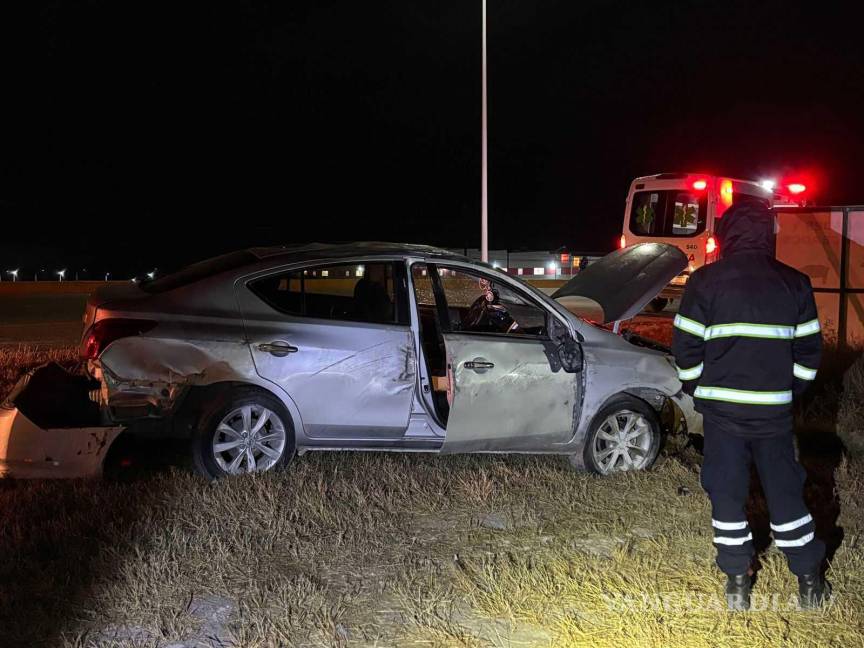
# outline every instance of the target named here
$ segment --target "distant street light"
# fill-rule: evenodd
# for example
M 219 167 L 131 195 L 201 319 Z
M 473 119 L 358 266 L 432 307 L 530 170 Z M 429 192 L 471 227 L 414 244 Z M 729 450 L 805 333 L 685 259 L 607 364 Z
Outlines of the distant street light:
M 66 269 L 63 269 L 55 272 L 58 276 L 58 281 L 62 282 L 64 279 L 66 271 Z
M 105 275 L 105 279 L 106 283 L 108 281 L 111 274 L 110 272 L 106 272 Z
M 17 281 L 19 270 L 20 269 L 16 269 L 12 270 L 7 270 L 7 273 L 11 275 L 12 276 L 12 280 L 13 282 Z
M 156 270 L 154 269 L 153 271 L 146 273 L 146 276 L 151 280 L 155 278 Z

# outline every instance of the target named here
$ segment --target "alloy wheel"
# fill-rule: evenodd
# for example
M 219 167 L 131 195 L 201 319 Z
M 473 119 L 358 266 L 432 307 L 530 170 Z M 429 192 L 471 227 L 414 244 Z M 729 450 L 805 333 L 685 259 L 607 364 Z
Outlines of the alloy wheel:
M 282 457 L 286 446 L 286 435 L 284 423 L 276 413 L 264 406 L 249 404 L 231 411 L 224 417 L 215 430 L 212 440 L 213 457 L 220 468 L 228 474 L 237 474 L 269 471 Z

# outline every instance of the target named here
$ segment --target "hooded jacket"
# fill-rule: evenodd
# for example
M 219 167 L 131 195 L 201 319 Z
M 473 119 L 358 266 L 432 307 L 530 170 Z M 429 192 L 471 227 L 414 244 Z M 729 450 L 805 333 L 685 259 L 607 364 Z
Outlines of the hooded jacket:
M 727 429 L 742 436 L 763 437 L 791 430 L 793 395 L 801 393 L 815 379 L 821 355 L 821 338 L 819 321 L 809 277 L 774 259 L 774 219 L 771 210 L 760 202 L 749 201 L 734 205 L 719 219 L 716 231 L 721 259 L 694 272 L 687 284 L 678 313 L 674 321 L 673 352 L 684 390 L 694 396 L 697 410 L 703 414 L 728 423 Z

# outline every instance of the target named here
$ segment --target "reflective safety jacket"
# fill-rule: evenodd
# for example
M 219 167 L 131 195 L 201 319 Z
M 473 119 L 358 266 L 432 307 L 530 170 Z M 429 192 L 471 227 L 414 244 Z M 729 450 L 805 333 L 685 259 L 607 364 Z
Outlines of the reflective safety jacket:
M 722 258 L 697 270 L 689 279 L 674 323 L 673 351 L 683 389 L 694 396 L 697 410 L 721 423 L 725 420 L 728 431 L 744 436 L 768 436 L 792 429 L 792 395 L 802 393 L 816 376 L 821 354 L 820 326 L 811 285 L 807 276 L 773 258 L 774 219 L 769 209 L 760 203 L 744 202 L 731 207 L 720 219 L 716 233 Z

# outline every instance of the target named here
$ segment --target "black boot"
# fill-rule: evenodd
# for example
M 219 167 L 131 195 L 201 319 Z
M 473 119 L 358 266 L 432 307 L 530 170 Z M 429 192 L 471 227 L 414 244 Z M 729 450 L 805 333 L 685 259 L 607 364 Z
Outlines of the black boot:
M 830 586 L 819 573 L 802 575 L 798 577 L 799 587 L 799 604 L 802 609 L 815 609 L 821 607 L 826 600 L 830 597 L 831 591 Z
M 749 574 L 732 575 L 728 576 L 725 593 L 726 595 L 727 606 L 730 611 L 746 611 L 750 609 L 751 578 Z

